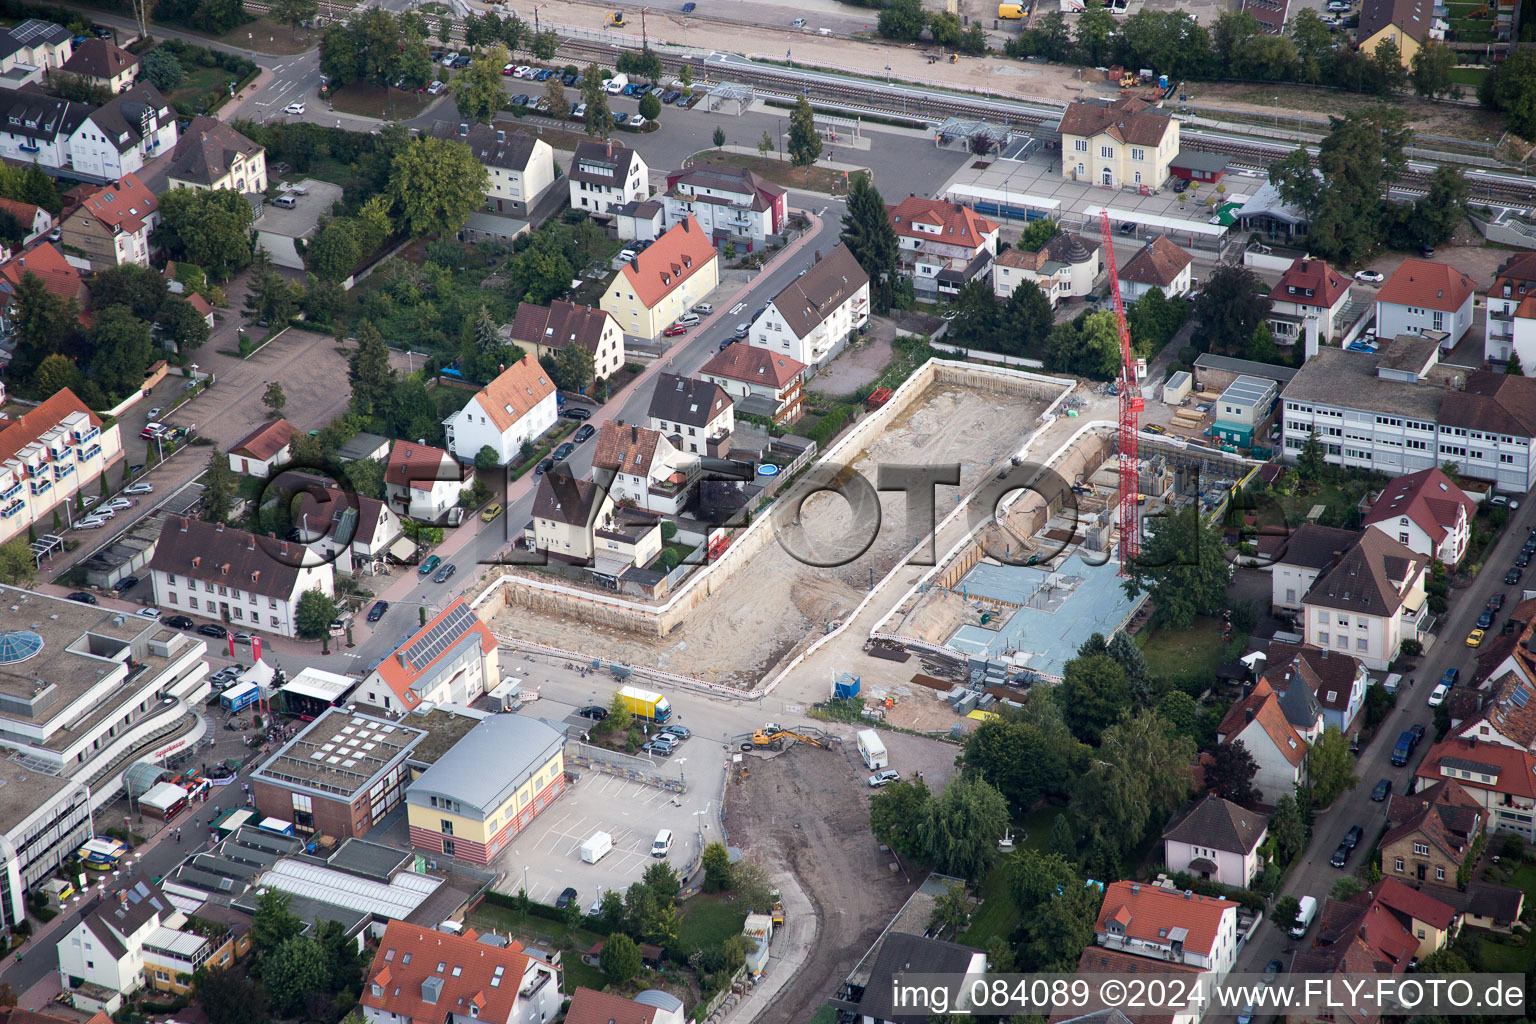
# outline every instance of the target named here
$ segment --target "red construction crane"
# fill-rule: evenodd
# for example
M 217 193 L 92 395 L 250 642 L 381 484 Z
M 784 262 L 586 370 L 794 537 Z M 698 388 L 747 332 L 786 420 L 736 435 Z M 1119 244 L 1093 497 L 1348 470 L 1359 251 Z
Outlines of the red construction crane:
M 1129 576 L 1140 551 L 1139 476 L 1138 441 L 1139 415 L 1143 409 L 1143 401 L 1118 281 L 1110 219 L 1107 211 L 1101 209 L 1101 228 L 1121 351 L 1121 370 L 1118 383 L 1119 419 L 1120 538 L 1119 545 L 1120 577 Z

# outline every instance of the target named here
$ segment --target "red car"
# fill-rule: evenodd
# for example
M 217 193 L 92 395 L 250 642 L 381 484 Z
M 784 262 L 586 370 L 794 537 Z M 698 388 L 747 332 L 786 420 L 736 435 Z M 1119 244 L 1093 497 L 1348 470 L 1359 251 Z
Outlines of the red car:
M 663 330 L 663 335 L 667 337 L 672 337 L 686 335 L 688 328 L 680 324 L 674 324 Z
M 516 65 L 510 63 L 505 65 L 502 72 L 503 76 L 513 76 Z

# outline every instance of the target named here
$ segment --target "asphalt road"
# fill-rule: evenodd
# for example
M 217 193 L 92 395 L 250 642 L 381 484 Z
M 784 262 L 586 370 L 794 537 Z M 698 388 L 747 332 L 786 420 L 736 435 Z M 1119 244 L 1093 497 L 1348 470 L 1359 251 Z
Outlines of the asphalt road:
M 1526 587 L 1536 587 L 1536 569 L 1528 569 L 1520 584 L 1504 585 L 1503 578 L 1536 523 L 1536 502 L 1526 502 L 1515 512 L 1487 561 L 1485 570 L 1465 589 L 1453 591 L 1436 642 L 1413 673 L 1414 686 L 1399 691 L 1398 704 L 1359 759 L 1359 784 L 1340 798 L 1333 807 L 1315 816 L 1312 842 L 1283 890 L 1282 895 L 1313 895 L 1321 905 L 1337 878 L 1362 871 L 1385 823 L 1387 803 L 1371 802 L 1370 793 L 1380 779 L 1391 779 L 1394 794 L 1409 793 L 1417 767 L 1434 742 L 1433 710 L 1426 703 L 1432 688 L 1449 667 L 1461 669 L 1461 685 L 1471 685 L 1476 665 L 1475 652 L 1463 643 L 1493 593 L 1505 593 L 1506 603 L 1492 630 L 1498 630 Z M 1266 921 L 1240 955 L 1237 972 L 1260 972 L 1269 959 L 1309 947 L 1316 937 L 1316 923 L 1299 944 Z M 1426 735 L 1406 767 L 1391 766 L 1390 755 L 1399 734 L 1415 723 L 1425 725 Z M 1356 823 L 1362 826 L 1366 836 L 1343 871 L 1330 866 L 1330 858 L 1346 832 Z

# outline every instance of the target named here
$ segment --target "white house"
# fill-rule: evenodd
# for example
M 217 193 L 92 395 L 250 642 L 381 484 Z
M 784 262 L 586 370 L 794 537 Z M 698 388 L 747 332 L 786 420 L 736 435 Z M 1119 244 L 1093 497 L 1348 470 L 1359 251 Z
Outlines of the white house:
M 997 255 L 998 225 L 960 203 L 910 195 L 897 204 L 887 206 L 887 213 L 898 240 L 898 258 L 901 270 L 912 277 L 915 291 L 925 295 L 957 291 L 959 286 L 983 272 Z
M 1451 736 L 1433 746 L 1418 765 L 1415 781 L 1420 789 L 1448 779 L 1456 782 L 1487 811 L 1488 832 L 1506 831 L 1518 834 L 1529 842 L 1536 838 L 1536 790 L 1531 781 L 1536 777 L 1536 756 L 1528 750 L 1497 743 L 1481 743 L 1475 737 Z
M 1237 888 L 1248 888 L 1257 878 L 1264 864 L 1259 849 L 1267 835 L 1268 816 L 1249 810 L 1209 792 L 1175 817 L 1163 833 L 1165 864 L 1170 873 L 1187 872 L 1201 878 Z
M 1363 708 L 1366 691 L 1370 683 L 1369 675 L 1363 663 L 1355 657 L 1306 645 L 1272 640 L 1264 653 L 1255 655 L 1257 669 L 1275 691 L 1293 724 L 1303 717 L 1289 712 L 1305 705 L 1310 727 L 1294 726 L 1309 741 L 1329 726 L 1347 734 L 1354 731 L 1357 717 Z M 1303 703 L 1293 699 L 1288 687 L 1297 681 L 1304 683 L 1316 700 Z M 1322 728 L 1317 725 L 1317 715 L 1321 716 Z
M 1229 972 L 1235 964 L 1238 943 L 1236 921 L 1237 902 L 1131 881 L 1119 881 L 1108 884 L 1094 929 L 1097 946 L 1152 959 L 1189 965 L 1219 978 Z
M 846 245 L 840 244 L 801 276 L 792 281 L 780 292 L 751 325 L 747 343 L 811 367 L 824 366 L 839 354 L 853 335 L 864 328 L 869 319 L 869 278 Z
M 667 175 L 667 192 L 661 197 L 666 227 L 671 228 L 692 216 L 710 237 L 719 239 L 743 238 L 748 240 L 748 249 L 781 232 L 787 216 L 787 191 L 750 171 L 720 166 L 700 166 Z
M 380 559 L 403 539 L 400 517 L 382 500 L 359 495 L 349 495 L 338 488 L 327 486 L 318 477 L 304 488 L 297 511 L 299 539 L 326 558 L 333 558 L 339 572 L 354 572 Z M 414 542 L 406 540 L 404 544 L 414 547 Z
M 531 352 L 483 387 L 459 412 L 443 420 L 449 448 L 460 461 L 472 464 L 483 447 L 490 447 L 496 454 L 499 466 L 516 460 L 523 444 L 532 441 L 555 425 L 557 413 L 556 387 Z
M 1399 656 L 1403 639 L 1418 639 L 1418 630 L 1427 610 L 1424 579 L 1429 558 L 1418 554 L 1381 531 L 1370 528 L 1332 565 L 1321 571 L 1303 599 L 1304 637 L 1308 645 L 1353 655 L 1370 668 L 1383 672 Z
M 211 116 L 201 115 L 192 120 L 172 151 L 167 170 L 169 186 L 208 190 L 232 190 L 243 194 L 264 193 L 268 180 L 264 148 L 241 134 L 228 124 Z
M 32 204 L 10 199 L 0 199 L 0 209 L 11 214 L 26 231 L 21 243 L 21 247 L 28 245 L 44 234 L 51 230 L 54 224 L 53 217 L 46 209 Z M 2 257 L 8 261 L 15 252 L 7 250 Z
M 1167 298 L 1185 295 L 1191 288 L 1192 256 L 1164 235 L 1160 235 L 1136 253 L 1119 270 L 1120 287 L 1124 303 L 1134 302 L 1153 288 L 1159 288 Z
M 526 218 L 555 182 L 553 151 L 548 143 L 515 127 L 509 122 L 499 121 L 492 124 L 444 124 L 437 132 L 440 136 L 465 143 L 488 172 L 489 186 L 483 210 L 508 217 Z
M 648 426 L 666 436 L 675 449 L 692 455 L 722 456 L 734 427 L 733 402 L 721 387 L 713 383 L 663 372 L 658 376 L 648 413 Z
M 1451 266 L 1422 259 L 1410 258 L 1405 260 L 1384 284 L 1376 296 L 1376 329 L 1378 337 L 1394 337 L 1401 334 L 1421 334 L 1427 331 L 1445 332 L 1447 336 L 1441 343 L 1443 350 L 1453 348 L 1472 325 L 1475 286 L 1471 278 Z
M 291 439 L 294 432 L 293 426 L 283 418 L 276 418 L 263 423 L 231 447 L 226 454 L 232 471 L 237 474 L 262 478 L 268 478 L 275 468 L 279 468 L 291 460 Z
M 554 361 L 565 346 L 574 345 L 586 349 L 592 358 L 594 378 L 607 378 L 622 369 L 626 359 L 623 332 L 613 315 L 604 310 L 557 300 L 545 307 L 522 301 L 511 325 L 506 329 L 511 341 L 529 352 L 541 363 Z
M 85 779 L 61 777 L 38 772 L 21 761 L 8 758 L 0 762 L 0 778 L 8 786 L 32 786 L 30 800 L 0 806 L 0 873 L 4 873 L 0 891 L 0 920 L 11 929 L 29 918 L 27 894 L 47 881 L 79 846 L 92 836 L 90 793 Z
M 461 1024 L 471 1019 L 484 1024 L 544 1024 L 556 1016 L 563 1001 L 558 968 L 516 942 L 503 946 L 398 920 L 389 921 L 364 979 L 360 1000 L 366 1024 Z
M 218 620 L 237 630 L 262 630 L 289 637 L 298 636 L 297 611 L 301 594 L 316 588 L 328 596 L 335 594 L 333 564 L 303 565 L 305 548 L 297 543 L 267 537 L 259 538 L 240 529 L 184 517 L 171 517 L 164 522 L 150 567 L 155 604 L 166 613 L 195 615 Z
M 804 412 L 802 376 L 807 368 L 803 363 L 786 355 L 748 344 L 727 345 L 698 370 L 700 378 L 720 385 L 732 399 L 740 412 L 769 417 L 777 424 L 786 425 L 797 421 Z
M 1277 343 L 1292 344 L 1305 336 L 1305 322 L 1312 317 L 1317 319 L 1320 339 L 1329 340 L 1348 327 L 1340 317 L 1351 301 L 1350 279 L 1332 268 L 1325 261 L 1302 256 L 1292 262 L 1270 294 L 1271 310 L 1267 323 Z
M 449 453 L 431 446 L 405 441 L 395 441 L 391 450 L 385 473 L 385 501 L 398 515 L 432 523 L 440 522 L 446 517 L 449 510 L 457 505 L 474 472 L 472 463 L 462 465 Z
M 1527 299 L 1536 295 L 1536 251 L 1516 253 L 1499 268 L 1493 285 L 1486 294 L 1487 315 L 1484 357 L 1490 361 L 1503 362 L 1508 360 L 1512 351 L 1518 352 L 1522 365 L 1536 365 L 1536 303 L 1526 304 Z M 1517 323 L 1521 326 L 1518 345 L 1515 336 Z M 1522 318 L 1516 321 L 1517 310 Z
M 1260 679 L 1249 694 L 1230 708 L 1216 730 L 1220 743 L 1242 742 L 1257 766 L 1253 781 L 1262 801 L 1271 804 L 1282 795 L 1292 794 L 1295 784 L 1303 780 L 1308 743 L 1290 723 L 1278 697 L 1267 681 Z
M 83 40 L 76 45 L 72 54 L 59 69 L 111 94 L 118 94 L 131 87 L 140 67 L 140 57 L 106 39 L 91 37 Z
M 494 635 L 461 597 L 399 644 L 359 685 L 355 696 L 360 702 L 393 713 L 411 711 L 425 704 L 451 704 L 466 707 L 500 683 L 499 645 Z
M 56 171 L 69 165 L 69 141 L 91 111 L 87 105 L 50 97 L 38 92 L 5 90 L 0 92 L 0 157 L 25 165 L 35 163 L 47 170 Z
M 698 475 L 698 457 L 684 455 L 658 430 L 631 424 L 624 426 L 609 420 L 603 424 L 594 442 L 592 465 L 600 483 L 606 486 L 614 500 L 632 502 L 639 508 L 670 515 L 676 514 L 683 506 Z
M 144 82 L 132 87 L 92 112 L 82 121 L 69 140 L 70 166 L 75 173 L 105 181 L 113 181 L 140 171 L 146 162 L 175 148 L 178 136 L 176 112 L 152 84 Z
M 586 141 L 578 143 L 568 174 L 571 207 L 600 215 L 611 215 L 627 204 L 645 201 L 650 195 L 648 166 L 636 151 L 607 140 L 606 142 Z
M 61 68 L 73 56 L 74 36 L 69 30 L 57 24 L 37 19 L 28 19 L 13 27 L 0 30 L 0 88 L 14 90 L 27 85 L 39 84 L 50 70 Z
M 1011 248 L 999 254 L 992 264 L 993 292 L 999 299 L 1007 300 L 1021 283 L 1030 282 L 1040 288 L 1053 309 L 1065 299 L 1087 296 L 1092 293 L 1103 269 L 1100 246 L 1078 236 L 1061 231 L 1036 251 Z
M 109 896 L 60 937 L 56 946 L 61 987 L 68 991 L 74 989 L 73 978 L 123 995 L 134 992 L 144 985 L 144 945 L 158 929 L 179 927 L 187 919 L 153 883 L 141 880 Z
M 98 478 L 124 455 L 118 422 L 103 429 L 103 422 L 67 387 L 21 415 L 9 420 L 0 420 L 0 543 L 26 536 L 30 526 L 39 534 L 47 533 L 51 512 L 67 509 L 75 495 L 89 488 L 93 494 Z
M 617 236 L 620 240 L 648 242 L 657 240 L 665 231 L 664 205 L 657 199 L 646 199 L 626 203 L 613 209 L 614 225 Z
M 1476 513 L 1476 503 L 1436 466 L 1394 480 L 1384 489 L 1362 521 L 1363 526 L 1380 530 L 1418 554 L 1440 561 L 1450 567 L 1457 566 L 1465 555 L 1470 539 L 1471 521 Z

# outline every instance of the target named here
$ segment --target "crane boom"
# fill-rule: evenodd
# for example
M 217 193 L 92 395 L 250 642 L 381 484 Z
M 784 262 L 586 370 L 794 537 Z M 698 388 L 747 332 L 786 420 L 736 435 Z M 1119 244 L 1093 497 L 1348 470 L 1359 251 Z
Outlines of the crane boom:
M 1121 367 L 1118 385 L 1119 415 L 1118 425 L 1120 533 L 1118 550 L 1121 577 L 1129 576 L 1140 551 L 1138 425 L 1143 405 L 1116 268 L 1110 219 L 1107 210 L 1101 209 L 1100 216 L 1107 271 L 1109 277 L 1120 347 Z

